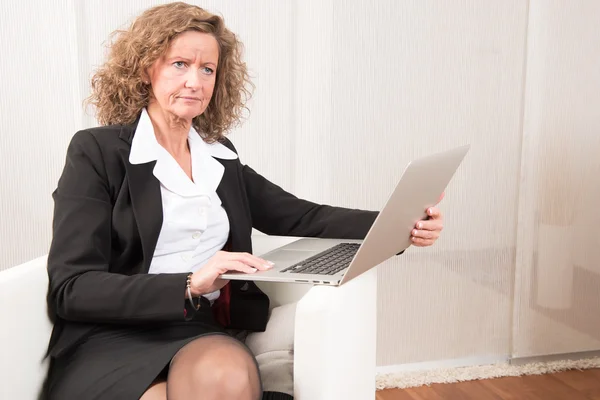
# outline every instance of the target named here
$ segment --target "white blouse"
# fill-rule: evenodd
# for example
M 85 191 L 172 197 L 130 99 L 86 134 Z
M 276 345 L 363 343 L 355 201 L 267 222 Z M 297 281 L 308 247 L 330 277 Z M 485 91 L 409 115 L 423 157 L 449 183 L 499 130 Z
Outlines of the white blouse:
M 156 160 L 153 174 L 160 182 L 163 213 L 163 222 L 149 271 L 153 274 L 166 273 L 194 272 L 203 266 L 215 253 L 223 248 L 229 236 L 229 221 L 216 190 L 224 173 L 224 166 L 214 158 L 229 159 L 236 159 L 238 155 L 220 143 L 207 144 L 192 127 L 188 133 L 188 143 L 190 148 L 193 182 L 186 174 L 176 161 L 157 141 L 152 124 L 146 109 L 143 109 L 132 143 L 129 162 L 133 164 L 147 163 Z M 219 297 L 220 292 L 217 291 L 204 296 L 213 301 Z

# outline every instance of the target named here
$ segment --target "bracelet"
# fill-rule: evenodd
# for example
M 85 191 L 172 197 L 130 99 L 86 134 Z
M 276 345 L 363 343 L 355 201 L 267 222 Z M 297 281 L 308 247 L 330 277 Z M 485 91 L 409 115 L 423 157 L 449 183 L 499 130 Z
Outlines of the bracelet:
M 191 273 L 187 275 L 187 280 L 186 287 L 187 291 L 188 299 L 192 307 L 192 309 L 197 310 L 201 307 L 200 302 L 198 299 L 197 305 L 195 305 L 192 297 L 191 290 L 191 281 L 192 273 Z

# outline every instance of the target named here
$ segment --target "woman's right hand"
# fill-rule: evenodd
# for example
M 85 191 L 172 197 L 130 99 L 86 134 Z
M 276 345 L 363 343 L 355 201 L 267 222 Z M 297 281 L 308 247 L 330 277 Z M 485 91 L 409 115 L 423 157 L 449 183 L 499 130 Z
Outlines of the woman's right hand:
M 272 269 L 273 263 L 248 253 L 219 251 L 214 256 L 209 259 L 207 263 L 194 273 L 191 278 L 190 288 L 193 296 L 196 297 L 214 292 L 221 289 L 229 281 L 219 278 L 221 275 L 230 271 L 234 271 L 251 274 L 260 271 Z

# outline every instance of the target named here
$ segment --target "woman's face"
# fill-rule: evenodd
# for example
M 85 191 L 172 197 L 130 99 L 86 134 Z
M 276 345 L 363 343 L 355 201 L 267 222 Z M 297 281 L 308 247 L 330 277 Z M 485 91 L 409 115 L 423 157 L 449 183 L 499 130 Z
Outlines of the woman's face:
M 155 62 L 149 70 L 148 73 L 154 98 L 150 99 L 150 105 L 155 107 L 157 105 L 161 108 L 162 112 L 178 119 L 183 119 L 190 123 L 192 119 L 205 111 L 211 99 L 215 84 L 219 53 L 218 43 L 212 35 L 195 31 L 188 31 L 179 35 L 172 43 L 166 54 Z

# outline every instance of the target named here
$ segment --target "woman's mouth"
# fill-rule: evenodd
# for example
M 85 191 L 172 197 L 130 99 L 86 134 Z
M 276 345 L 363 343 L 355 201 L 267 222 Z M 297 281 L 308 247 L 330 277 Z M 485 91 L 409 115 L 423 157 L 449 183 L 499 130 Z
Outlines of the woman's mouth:
M 181 96 L 178 98 L 188 101 L 201 101 L 201 99 L 197 97 L 191 96 Z

